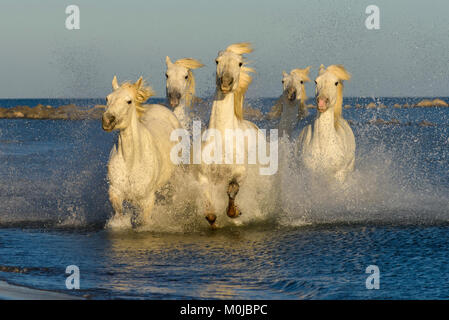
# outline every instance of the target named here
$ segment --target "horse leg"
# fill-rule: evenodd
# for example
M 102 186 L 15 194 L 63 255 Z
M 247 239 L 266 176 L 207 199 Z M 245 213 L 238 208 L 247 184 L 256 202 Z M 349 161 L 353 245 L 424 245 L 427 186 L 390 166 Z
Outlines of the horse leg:
M 199 174 L 199 181 L 201 185 L 206 199 L 205 204 L 205 217 L 208 222 L 213 229 L 217 228 L 216 222 L 217 216 L 216 216 L 214 208 L 212 204 L 209 188 L 209 182 L 206 176 L 202 174 Z
M 147 198 L 141 201 L 140 205 L 141 211 L 141 215 L 139 223 L 143 224 L 147 224 L 150 222 L 151 216 L 151 212 L 154 207 L 155 199 L 155 194 L 153 191 Z
M 235 198 L 237 195 L 239 191 L 239 186 L 238 182 L 234 179 L 229 183 L 228 187 L 227 192 L 229 200 L 228 202 L 227 213 L 228 217 L 232 218 L 236 218 L 240 216 L 241 214 L 240 210 L 238 208 L 235 204 Z
M 216 221 L 217 217 L 215 213 L 215 210 L 213 206 L 209 196 L 210 196 L 209 192 L 207 190 L 206 194 L 206 198 L 207 198 L 205 206 L 205 217 L 206 219 L 209 223 L 212 228 L 215 229 L 217 228 Z
M 123 216 L 123 197 L 117 192 L 110 188 L 109 191 L 109 199 L 113 208 L 114 211 L 117 216 Z

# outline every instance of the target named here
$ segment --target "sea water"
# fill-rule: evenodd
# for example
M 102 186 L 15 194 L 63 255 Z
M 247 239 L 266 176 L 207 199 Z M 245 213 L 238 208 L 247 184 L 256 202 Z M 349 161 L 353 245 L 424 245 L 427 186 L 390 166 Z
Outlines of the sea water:
M 147 231 L 130 229 L 112 230 L 104 227 L 113 213 L 107 197 L 106 163 L 118 133 L 104 133 L 98 120 L 72 121 L 0 119 L 0 279 L 36 288 L 90 296 L 97 299 L 114 298 L 138 299 L 147 298 L 189 299 L 194 298 L 331 299 L 388 299 L 392 298 L 447 299 L 449 295 L 449 248 L 449 108 L 392 108 L 393 104 L 416 103 L 423 98 L 346 98 L 344 103 L 354 106 L 343 111 L 344 117 L 350 121 L 357 143 L 356 168 L 344 190 L 336 190 L 302 173 L 288 152 L 281 153 L 288 165 L 281 167 L 282 182 L 279 188 L 282 199 L 265 219 L 239 226 L 230 225 L 218 230 L 210 230 L 206 220 L 190 211 L 190 207 L 166 209 L 162 204 L 156 210 L 157 223 Z M 81 100 L 59 99 L 35 99 L 31 100 L 0 100 L 0 107 L 42 104 L 56 106 L 71 103 L 86 106 L 105 103 L 102 99 Z M 80 290 L 67 291 L 65 270 L 71 264 L 80 268 Z M 373 290 L 366 289 L 366 268 L 370 265 L 379 266 L 381 288 Z M 252 107 L 268 112 L 275 98 L 248 99 Z M 374 101 L 388 105 L 386 109 L 353 108 L 356 103 L 364 105 Z M 256 121 L 261 128 L 275 128 L 276 121 Z M 376 119 L 393 120 L 399 119 L 400 124 L 371 124 Z M 289 142 L 280 145 L 281 150 L 291 150 Z M 422 120 L 430 121 L 433 126 L 419 126 Z M 182 193 L 192 198 L 187 187 Z

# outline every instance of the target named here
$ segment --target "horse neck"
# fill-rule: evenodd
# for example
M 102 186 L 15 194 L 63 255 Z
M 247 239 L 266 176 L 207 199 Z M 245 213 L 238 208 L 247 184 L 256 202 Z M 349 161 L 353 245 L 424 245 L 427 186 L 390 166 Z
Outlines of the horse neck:
M 309 113 L 303 99 L 301 99 L 299 103 L 299 117 L 300 119 L 305 118 L 308 114 Z
M 190 82 L 186 91 L 181 99 L 179 106 L 175 108 L 174 113 L 184 128 L 187 129 L 191 127 L 190 118 L 189 114 L 194 102 L 195 86 L 195 81 L 192 73 L 190 71 Z
M 334 122 L 335 122 L 334 107 L 332 106 L 327 109 L 326 111 L 321 113 L 317 110 L 317 117 L 314 123 L 313 130 L 313 135 L 317 138 L 324 143 L 334 141 L 333 137 L 335 137 L 336 133 Z
M 308 115 L 308 111 L 306 106 L 304 102 L 305 99 L 295 100 L 293 103 L 289 101 L 285 93 L 282 97 L 283 108 L 282 112 L 281 117 L 283 116 L 288 118 L 297 116 L 301 119 L 307 116 Z M 293 114 L 290 113 L 295 113 Z
M 336 129 L 339 124 L 339 121 L 342 116 L 342 112 L 343 96 L 343 84 L 341 84 L 338 89 L 337 91 L 337 95 L 336 102 L 334 108 L 334 125 Z
M 302 83 L 301 88 L 301 98 L 299 102 L 299 107 L 298 111 L 299 115 L 299 118 L 303 118 L 307 116 L 308 114 L 308 112 L 305 102 L 307 99 L 305 89 L 305 87 Z
M 190 122 L 189 111 L 190 106 L 188 106 L 187 107 L 185 98 L 183 97 L 178 106 L 173 111 L 175 115 L 184 128 L 189 128 L 191 124 Z
M 130 123 L 126 128 L 121 130 L 119 135 L 118 142 L 118 151 L 122 156 L 128 166 L 131 167 L 135 164 L 141 162 L 143 155 L 142 151 L 143 147 L 143 139 L 151 139 L 150 133 L 145 134 L 146 130 L 142 130 L 143 126 L 138 119 L 136 110 L 135 109 L 132 111 Z
M 226 94 L 224 94 L 218 91 L 215 99 L 213 103 L 212 108 L 209 125 L 209 129 L 217 129 L 223 132 L 227 129 L 237 128 L 240 120 L 236 117 L 234 109 L 234 102 L 235 96 L 233 92 Z
M 327 109 L 325 112 L 321 113 L 317 110 L 317 118 L 315 122 L 316 126 L 319 130 L 321 134 L 336 135 L 336 130 L 339 125 L 339 121 L 341 117 L 342 112 L 343 94 L 343 90 L 341 85 L 338 91 L 335 104 Z

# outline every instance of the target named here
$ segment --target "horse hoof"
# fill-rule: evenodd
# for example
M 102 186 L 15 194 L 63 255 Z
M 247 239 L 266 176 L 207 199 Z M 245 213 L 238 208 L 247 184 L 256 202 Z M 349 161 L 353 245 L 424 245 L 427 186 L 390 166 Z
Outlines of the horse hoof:
M 228 217 L 232 218 L 236 218 L 242 215 L 242 213 L 236 205 L 232 204 L 230 205 L 229 205 L 227 209 L 227 213 Z
M 205 218 L 206 218 L 206 219 L 212 227 L 216 227 L 215 222 L 217 218 L 215 214 L 214 213 L 210 213 L 208 214 L 207 214 Z

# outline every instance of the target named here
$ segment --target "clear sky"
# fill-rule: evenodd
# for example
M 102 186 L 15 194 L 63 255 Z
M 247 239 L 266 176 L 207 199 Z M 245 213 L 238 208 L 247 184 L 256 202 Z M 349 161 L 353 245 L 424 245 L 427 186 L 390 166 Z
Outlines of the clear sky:
M 142 74 L 157 92 L 157 96 L 165 96 L 165 56 L 169 55 L 173 60 L 184 57 L 195 57 L 207 66 L 195 71 L 199 96 L 211 96 L 214 91 L 215 58 L 218 51 L 235 42 L 250 41 L 256 50 L 248 56 L 257 72 L 248 93 L 249 96 L 273 97 L 280 95 L 282 70 L 312 66 L 311 77 L 315 77 L 320 64 L 344 64 L 354 77 L 346 86 L 345 96 L 449 96 L 449 0 L 416 1 L 412 0 L 315 0 L 311 1 L 291 0 L 149 0 L 103 0 L 0 0 L 0 98 L 65 97 L 103 97 L 111 91 L 112 75 L 117 74 L 119 80 L 135 80 Z M 81 12 L 81 29 L 69 31 L 65 27 L 65 8 L 72 4 L 78 5 Z M 368 30 L 365 26 L 365 8 L 372 3 L 380 8 L 380 30 Z M 313 96 L 313 85 L 307 84 L 308 96 Z

